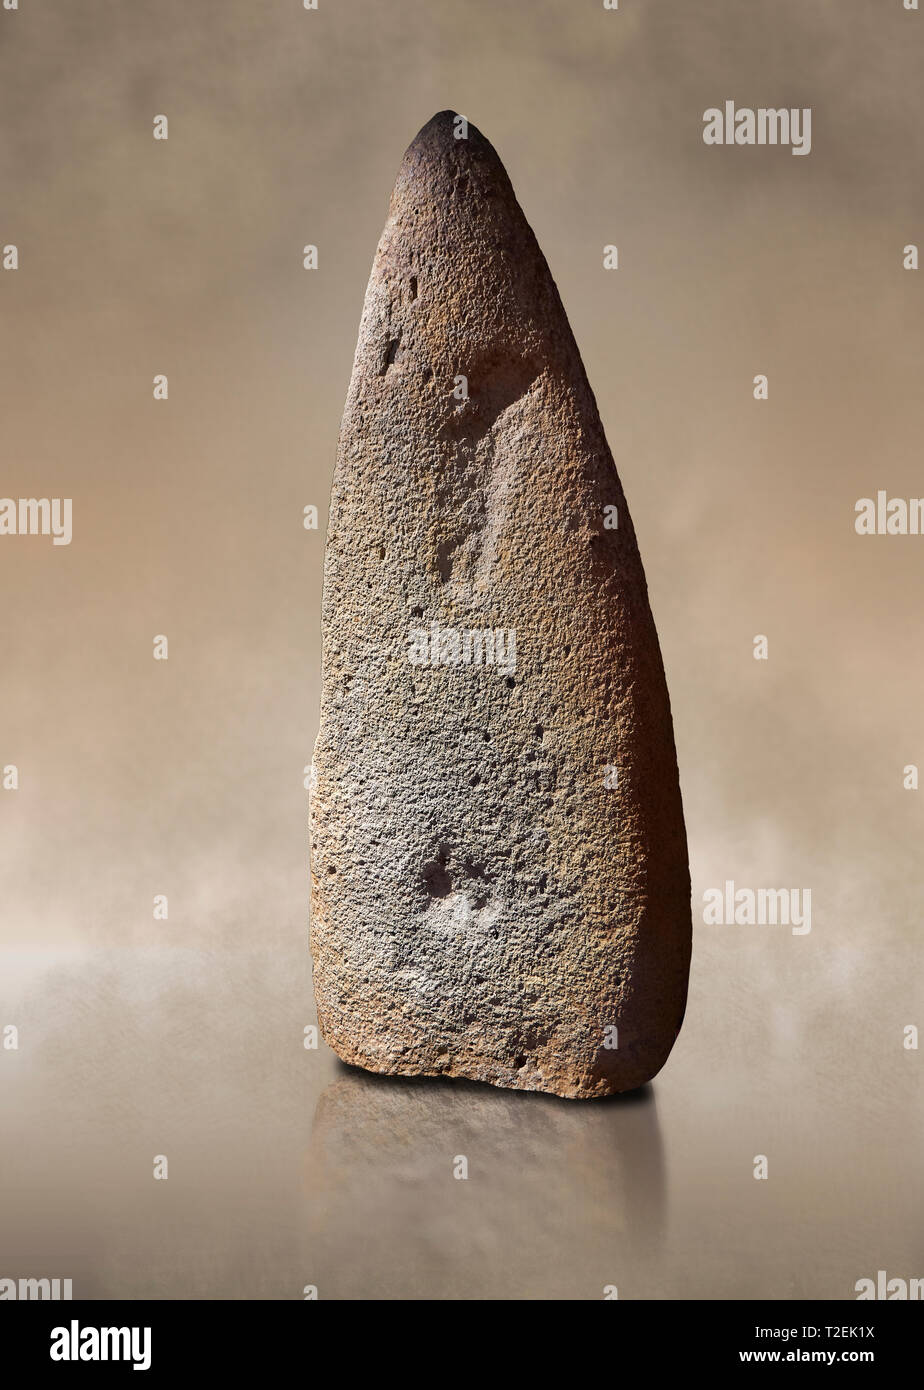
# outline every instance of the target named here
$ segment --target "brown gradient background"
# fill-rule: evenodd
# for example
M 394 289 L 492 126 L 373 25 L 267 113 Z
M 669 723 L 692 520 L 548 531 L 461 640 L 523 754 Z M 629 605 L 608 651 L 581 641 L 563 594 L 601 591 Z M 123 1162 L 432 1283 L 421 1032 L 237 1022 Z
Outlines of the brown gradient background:
M 0 1051 L 0 1277 L 72 1277 L 77 1297 L 299 1297 L 308 1283 L 323 1297 L 598 1298 L 611 1282 L 624 1298 L 851 1298 L 861 1276 L 921 1277 L 921 1053 L 902 1049 L 902 1027 L 924 1024 L 921 977 L 922 796 L 902 789 L 902 766 L 924 762 L 923 538 L 858 538 L 852 525 L 858 496 L 921 496 L 922 276 L 902 270 L 902 246 L 924 240 L 924 18 L 889 0 L 624 0 L 616 13 L 597 3 L 328 0 L 306 13 L 298 0 L 22 0 L 20 12 L 0 12 L 0 242 L 19 245 L 21 269 L 0 275 L 3 496 L 72 496 L 75 539 L 0 538 L 3 605 L 0 762 L 19 765 L 21 790 L 0 793 L 0 1023 L 20 1027 L 20 1051 Z M 418 128 L 442 107 L 463 111 L 495 143 L 551 267 L 588 369 L 634 517 L 671 690 L 691 851 L 695 936 L 688 1021 L 666 1069 L 639 1098 L 581 1104 L 466 1085 L 402 1083 L 366 1077 L 301 1044 L 314 1013 L 307 948 L 307 806 L 302 782 L 316 733 L 323 528 L 335 448 L 367 276 L 402 152 Z M 703 146 L 702 111 L 729 98 L 744 106 L 812 106 L 813 152 Z M 813 932 L 702 925 L 702 891 L 728 878 L 746 886 L 812 888 Z M 154 894 L 169 894 L 169 922 L 152 921 Z M 769 635 L 770 662 L 752 660 L 754 634 Z M 620 271 L 602 271 L 604 244 L 619 245 Z M 169 375 L 169 402 L 152 401 L 154 374 Z M 770 401 L 752 400 L 754 374 L 769 375 Z M 169 1156 L 169 1182 L 152 1180 L 153 1155 Z M 752 1180 L 753 1155 L 769 1156 L 769 1182 Z M 322 530 L 302 529 L 305 504 L 319 506 Z M 306 242 L 319 245 L 319 271 L 302 270 Z M 152 140 L 152 118 L 169 116 L 169 141 Z M 169 662 L 151 659 L 157 633 L 170 640 Z M 450 1176 L 457 1153 L 469 1157 L 468 1182 Z

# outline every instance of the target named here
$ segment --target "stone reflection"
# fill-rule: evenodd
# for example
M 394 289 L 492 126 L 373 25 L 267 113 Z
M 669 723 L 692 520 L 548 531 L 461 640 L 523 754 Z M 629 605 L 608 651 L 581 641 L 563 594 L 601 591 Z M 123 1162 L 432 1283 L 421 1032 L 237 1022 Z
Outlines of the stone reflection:
M 305 1281 L 317 1285 L 320 1298 L 602 1298 L 604 1285 L 617 1284 L 620 1297 L 640 1297 L 645 1266 L 660 1245 L 665 1213 L 664 1159 L 654 1094 L 650 1086 L 630 1095 L 586 1103 L 500 1090 L 470 1082 L 379 1077 L 338 1064 L 338 1078 L 319 1096 L 305 1166 L 302 1231 Z M 466 1159 L 468 1178 L 453 1177 Z

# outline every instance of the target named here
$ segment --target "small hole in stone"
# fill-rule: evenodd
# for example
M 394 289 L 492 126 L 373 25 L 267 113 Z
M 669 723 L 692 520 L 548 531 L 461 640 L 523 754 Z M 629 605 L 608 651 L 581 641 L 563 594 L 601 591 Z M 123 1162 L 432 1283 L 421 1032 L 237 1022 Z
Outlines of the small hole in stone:
M 436 861 L 431 861 L 423 866 L 422 875 L 428 894 L 434 898 L 446 898 L 452 889 L 452 878 L 444 866 Z
M 412 300 L 416 299 L 418 291 L 418 282 L 416 276 L 411 276 L 409 282 L 410 296 Z
M 527 1062 L 527 1057 L 523 1055 L 519 1055 L 514 1060 L 514 1069 L 519 1070 L 525 1067 Z
M 516 683 L 512 677 L 507 677 L 505 683 L 508 689 L 514 688 Z
M 419 618 L 423 616 L 423 612 L 424 610 L 420 607 L 416 607 L 411 610 L 411 617 Z
M 438 572 L 441 583 L 447 583 L 451 577 L 453 566 L 453 554 L 456 546 L 450 541 L 442 540 L 437 547 L 436 562 Z
M 383 364 L 383 373 L 387 371 L 395 362 L 400 342 L 400 338 L 396 338 L 389 341 L 386 348 Z

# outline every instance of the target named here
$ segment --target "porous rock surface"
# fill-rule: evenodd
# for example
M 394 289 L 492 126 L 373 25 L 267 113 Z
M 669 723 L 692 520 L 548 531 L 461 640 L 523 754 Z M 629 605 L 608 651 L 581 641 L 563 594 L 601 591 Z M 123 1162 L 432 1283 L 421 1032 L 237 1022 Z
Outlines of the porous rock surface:
M 324 1039 L 343 1060 L 376 1072 L 459 1076 L 567 1097 L 599 1097 L 640 1086 L 664 1065 L 684 1015 L 691 942 L 690 882 L 670 705 L 634 531 L 582 362 L 548 267 L 493 146 L 471 125 L 465 138 L 448 110 L 423 127 L 404 157 L 368 284 L 334 476 L 324 573 L 322 705 L 311 798 L 311 944 L 318 1015 Z

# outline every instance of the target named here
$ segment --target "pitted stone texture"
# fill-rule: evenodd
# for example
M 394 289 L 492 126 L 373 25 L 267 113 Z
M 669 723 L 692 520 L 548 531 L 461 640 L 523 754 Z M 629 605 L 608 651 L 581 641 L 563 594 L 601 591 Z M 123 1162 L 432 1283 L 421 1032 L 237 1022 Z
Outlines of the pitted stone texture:
M 453 112 L 441 112 L 424 127 L 404 157 L 368 286 L 335 470 L 324 575 L 322 708 L 312 795 L 312 949 L 319 1020 L 325 1039 L 343 1060 L 379 1073 L 454 1075 L 569 1097 L 598 1097 L 637 1087 L 662 1068 L 684 1017 L 691 940 L 690 881 L 669 700 L 634 531 L 580 357 L 551 275 L 494 149 L 473 126 L 457 140 Z M 515 632 L 515 664 L 463 664 L 417 665 L 409 659 L 413 632 L 430 633 L 441 630 Z M 618 507 L 618 529 L 604 528 L 604 508 Z M 606 787 L 606 767 L 619 769 L 616 788 Z M 468 400 L 458 398 L 460 376 L 467 378 Z

